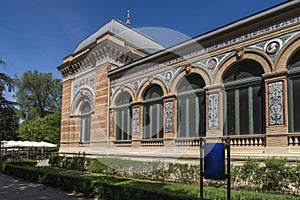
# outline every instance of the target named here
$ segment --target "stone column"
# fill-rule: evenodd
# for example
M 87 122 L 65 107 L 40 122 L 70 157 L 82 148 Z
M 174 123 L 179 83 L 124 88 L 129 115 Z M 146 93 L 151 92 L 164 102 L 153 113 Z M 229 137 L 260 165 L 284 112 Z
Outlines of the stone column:
M 223 112 L 222 107 L 223 109 L 222 103 L 223 105 L 222 97 L 222 93 L 223 89 L 222 85 L 213 85 L 211 86 L 205 87 L 206 93 L 206 134 L 207 142 L 221 142 L 220 137 L 223 136 Z
M 288 123 L 287 90 L 287 83 L 286 72 L 274 73 L 265 76 L 265 103 L 266 107 L 265 111 L 266 115 L 266 147 L 287 147 L 288 143 L 286 134 L 288 133 Z
M 176 99 L 175 94 L 170 94 L 163 97 L 164 109 L 164 121 L 163 119 L 164 128 L 163 126 L 164 132 L 164 138 L 165 140 L 164 145 L 167 146 L 175 146 L 175 142 L 174 139 L 176 138 L 177 120 L 177 114 L 176 116 L 177 110 L 177 103 Z
M 143 113 L 143 107 L 142 102 L 133 102 L 131 103 L 132 107 L 132 147 L 141 147 L 142 133 L 143 123 L 142 119 Z

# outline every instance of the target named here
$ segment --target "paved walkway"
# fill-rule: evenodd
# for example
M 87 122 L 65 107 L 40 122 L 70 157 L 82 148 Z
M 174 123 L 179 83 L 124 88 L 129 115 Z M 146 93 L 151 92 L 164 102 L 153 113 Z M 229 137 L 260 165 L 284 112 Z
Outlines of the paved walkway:
M 14 200 L 18 199 L 27 200 L 35 200 L 39 199 L 54 200 L 86 200 L 89 198 L 86 198 L 78 196 L 50 187 L 40 184 L 31 183 L 26 181 L 21 180 L 17 178 L 0 174 L 0 199 L 3 200 Z

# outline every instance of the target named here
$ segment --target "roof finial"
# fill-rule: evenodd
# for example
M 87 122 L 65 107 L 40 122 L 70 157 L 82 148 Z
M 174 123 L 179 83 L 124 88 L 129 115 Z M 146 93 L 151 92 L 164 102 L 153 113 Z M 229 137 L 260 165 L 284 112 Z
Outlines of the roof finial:
M 127 18 L 126 25 L 130 26 L 131 22 L 130 24 L 130 10 L 128 8 L 127 13 Z

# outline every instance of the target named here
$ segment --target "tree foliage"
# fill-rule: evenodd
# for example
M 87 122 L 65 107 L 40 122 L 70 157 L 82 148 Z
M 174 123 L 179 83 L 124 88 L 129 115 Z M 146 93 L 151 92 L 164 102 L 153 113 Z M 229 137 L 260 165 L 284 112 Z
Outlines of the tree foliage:
M 29 71 L 25 72 L 22 76 L 15 78 L 15 85 L 17 90 L 16 93 L 16 98 L 21 110 L 25 113 L 26 119 L 32 120 L 37 116 L 41 118 L 45 117 L 49 113 L 54 110 L 59 109 L 60 111 L 61 105 L 61 83 L 60 79 L 53 78 L 52 73 L 41 73 L 35 70 L 33 72 Z
M 5 107 L 0 109 L 0 140 L 18 140 L 18 137 L 17 130 L 19 126 L 19 118 L 14 108 L 9 107 Z
M 4 94 L 5 90 L 6 92 L 10 92 L 12 90 L 13 86 L 13 82 L 11 78 L 5 74 L 1 72 L 0 73 L 0 140 L 7 140 L 16 139 L 17 137 L 16 131 L 18 127 L 18 118 L 16 114 L 14 106 L 15 106 L 15 103 L 10 101 L 5 98 Z M 0 64 L 5 64 L 5 62 L 0 59 Z
M 19 137 L 24 140 L 33 141 L 44 141 L 52 143 L 59 144 L 60 136 L 61 111 L 57 110 L 50 114 L 49 114 L 42 118 L 41 117 L 37 117 L 32 120 L 27 120 L 23 122 L 20 126 L 18 130 L 19 134 Z

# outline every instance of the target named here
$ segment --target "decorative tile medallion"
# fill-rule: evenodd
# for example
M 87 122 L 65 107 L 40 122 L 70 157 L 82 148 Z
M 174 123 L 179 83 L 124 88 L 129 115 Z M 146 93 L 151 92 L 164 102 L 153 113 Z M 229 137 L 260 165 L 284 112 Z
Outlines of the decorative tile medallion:
M 216 67 L 218 63 L 218 60 L 216 58 L 212 58 L 207 61 L 207 65 L 206 65 L 209 70 L 213 71 Z
M 165 105 L 165 132 L 168 133 L 173 132 L 173 103 L 174 105 L 173 101 L 169 101 L 171 102 L 166 102 Z
M 283 81 L 277 81 L 279 82 L 269 83 L 268 86 L 268 100 L 269 108 L 268 113 L 269 111 L 269 125 L 280 125 L 284 124 L 284 106 L 283 85 Z
M 265 47 L 265 51 L 269 54 L 274 54 L 280 49 L 282 42 L 281 40 L 271 40 L 271 41 L 267 43 Z
M 135 134 L 139 134 L 139 115 L 140 111 L 139 107 L 135 107 L 133 110 L 133 133 Z
M 208 95 L 208 125 L 209 129 L 214 129 L 219 127 L 219 116 L 218 112 L 219 106 L 219 97 L 217 93 L 213 93 Z

